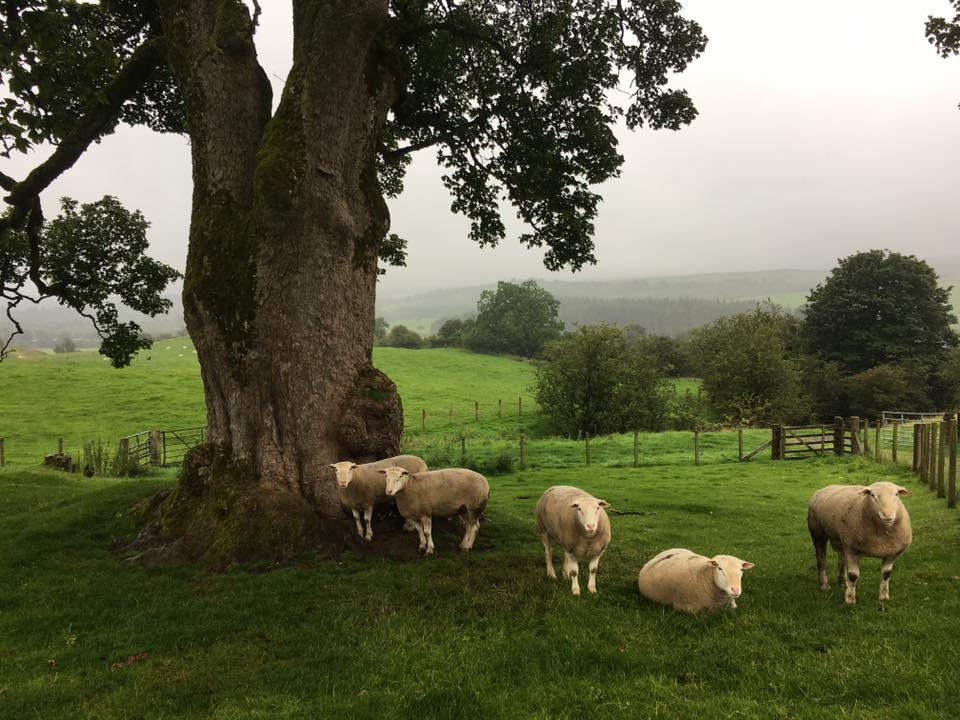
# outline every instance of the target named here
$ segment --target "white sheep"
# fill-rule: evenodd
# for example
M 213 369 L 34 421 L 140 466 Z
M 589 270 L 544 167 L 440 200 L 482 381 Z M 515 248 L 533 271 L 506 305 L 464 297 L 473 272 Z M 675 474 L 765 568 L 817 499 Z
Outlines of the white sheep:
M 856 587 L 859 576 L 859 559 L 864 556 L 882 558 L 879 601 L 889 600 L 889 582 L 895 560 L 905 551 L 912 541 L 912 529 L 909 515 L 900 498 L 911 493 L 906 489 L 891 482 L 877 482 L 867 486 L 830 485 L 819 490 L 811 497 L 808 513 L 808 527 L 815 549 L 820 589 L 826 591 L 830 589 L 826 572 L 826 546 L 828 540 L 838 555 L 838 583 L 845 583 L 845 600 L 847 604 L 856 604 Z
M 389 467 L 401 467 L 416 472 L 427 470 L 427 465 L 421 458 L 410 455 L 400 455 L 369 463 L 358 465 L 349 461 L 343 461 L 329 465 L 336 471 L 337 489 L 341 502 L 350 509 L 355 520 L 358 534 L 369 541 L 373 539 L 372 518 L 374 506 L 378 501 L 383 501 L 387 499 L 384 477 L 379 471 Z M 362 511 L 366 525 L 366 534 L 361 523 Z
M 395 496 L 398 510 L 403 517 L 413 522 L 419 535 L 420 547 L 427 554 L 433 554 L 432 521 L 433 516 L 448 517 L 459 514 L 466 528 L 459 547 L 466 552 L 472 548 L 479 530 L 479 519 L 489 499 L 489 484 L 484 476 L 468 469 L 452 468 L 423 472 L 411 472 L 401 467 L 392 467 L 382 471 L 385 478 L 387 495 Z
M 552 540 L 560 544 L 564 551 L 563 576 L 571 579 L 571 590 L 574 595 L 580 594 L 578 557 L 589 558 L 588 592 L 596 593 L 596 574 L 600 558 L 609 544 L 611 537 L 611 527 L 604 508 L 609 504 L 573 486 L 552 486 L 544 492 L 536 506 L 536 524 L 544 547 L 547 577 L 556 579 L 553 563 Z
M 737 608 L 736 600 L 742 593 L 742 571 L 753 567 L 753 563 L 728 555 L 718 555 L 708 558 L 683 548 L 673 548 L 660 553 L 646 563 L 639 573 L 638 584 L 640 593 L 651 600 L 688 613 L 711 612 L 726 608 Z

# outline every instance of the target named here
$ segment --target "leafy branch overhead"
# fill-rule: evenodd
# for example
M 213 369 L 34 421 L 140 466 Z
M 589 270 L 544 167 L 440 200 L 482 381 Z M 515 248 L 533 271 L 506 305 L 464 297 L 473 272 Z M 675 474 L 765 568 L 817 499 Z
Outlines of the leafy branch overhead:
M 499 3 L 488 0 L 384 0 L 385 18 L 365 73 L 371 96 L 388 87 L 389 107 L 376 121 L 377 151 L 369 169 L 382 194 L 398 195 L 412 153 L 432 147 L 442 167 L 454 210 L 470 218 L 472 240 L 494 246 L 506 236 L 500 204 L 508 200 L 529 229 L 519 237 L 526 246 L 545 248 L 544 264 L 552 270 L 595 262 L 593 232 L 600 199 L 593 186 L 617 175 L 623 161 L 614 132 L 616 126 L 677 129 L 695 119 L 696 111 L 686 91 L 668 87 L 669 79 L 703 51 L 707 42 L 698 24 L 683 17 L 678 0 L 546 0 Z M 215 41 L 198 63 L 253 63 L 239 99 L 249 106 L 254 147 L 235 152 L 260 164 L 291 156 L 270 152 L 274 129 L 290 118 L 269 117 L 269 84 L 256 59 L 254 38 L 260 5 L 255 2 L 253 17 L 243 0 L 207 0 L 193 4 L 175 0 L 10 0 L 0 4 L 0 155 L 53 149 L 22 181 L 0 174 L 7 210 L 0 220 L 0 243 L 20 274 L 2 276 L 9 312 L 25 299 L 23 273 L 35 283 L 53 269 L 40 199 L 42 193 L 88 149 L 124 123 L 166 132 L 201 131 L 201 125 L 187 123 L 187 105 L 203 106 L 201 85 L 180 91 L 172 69 L 189 74 L 185 13 L 212 28 Z M 105 336 L 104 348 L 119 365 L 127 360 L 133 343 L 109 306 L 89 296 L 84 274 L 59 274 L 38 291 L 92 312 Z M 337 6 L 294 1 L 294 31 L 305 38 L 319 8 L 347 17 Z M 391 265 L 404 262 L 404 243 L 397 235 L 373 235 L 378 257 Z M 138 285 L 126 283 L 124 303 L 153 308 L 149 279 Z M 286 89 L 299 87 L 307 61 L 298 56 Z M 90 259 L 108 267 L 113 260 L 90 250 Z M 323 51 L 301 42 L 301 53 Z

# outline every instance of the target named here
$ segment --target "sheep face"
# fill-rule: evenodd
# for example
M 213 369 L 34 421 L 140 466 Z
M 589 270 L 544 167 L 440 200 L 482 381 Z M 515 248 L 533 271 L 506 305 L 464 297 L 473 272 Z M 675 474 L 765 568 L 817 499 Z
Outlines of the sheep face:
M 378 472 L 385 474 L 385 491 L 388 496 L 394 496 L 406 486 L 410 474 L 405 469 L 397 467 L 391 467 Z
M 340 488 L 347 488 L 353 477 L 353 470 L 358 466 L 354 463 L 349 461 L 344 461 L 328 465 L 335 470 L 337 483 Z
M 606 501 L 593 498 L 581 499 L 571 504 L 571 507 L 576 509 L 578 522 L 586 536 L 590 538 L 594 537 L 598 531 L 600 514 L 601 509 L 609 506 Z
M 878 482 L 864 488 L 862 492 L 868 499 L 880 522 L 885 525 L 890 526 L 896 523 L 899 512 L 902 507 L 900 496 L 911 494 L 908 490 L 893 483 L 887 482 Z
M 730 598 L 736 599 L 742 594 L 741 580 L 743 571 L 753 567 L 753 563 L 741 560 L 733 556 L 719 555 L 714 557 L 709 561 L 713 569 L 714 584 Z

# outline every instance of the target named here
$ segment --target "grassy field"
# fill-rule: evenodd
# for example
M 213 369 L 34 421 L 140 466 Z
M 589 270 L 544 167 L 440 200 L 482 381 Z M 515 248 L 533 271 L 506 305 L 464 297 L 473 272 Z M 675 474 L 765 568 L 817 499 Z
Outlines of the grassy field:
M 582 467 L 582 443 L 535 437 L 528 447 L 528 468 L 491 476 L 492 499 L 473 554 L 458 553 L 453 534 L 441 534 L 435 557 L 401 561 L 350 553 L 333 560 L 305 558 L 296 566 L 267 572 L 232 571 L 215 575 L 192 568 L 145 568 L 124 563 L 122 547 L 139 530 L 138 502 L 173 481 L 172 471 L 141 479 L 84 478 L 36 469 L 36 436 L 82 438 L 139 429 L 158 415 L 186 425 L 202 419 L 195 360 L 188 348 L 162 342 L 130 369 L 116 373 L 84 354 L 0 365 L 4 433 L 27 446 L 0 477 L 0 718 L 208 718 L 212 720 L 276 718 L 691 718 L 956 718 L 958 710 L 960 591 L 960 513 L 949 511 L 903 469 L 853 458 L 737 464 L 735 433 L 706 434 L 703 466 L 693 467 L 689 432 L 641 436 L 641 467 L 632 468 L 632 436 L 612 436 L 591 444 L 593 467 Z M 913 519 L 914 543 L 893 571 L 890 603 L 878 604 L 879 560 L 863 560 L 859 605 L 845 607 L 840 588 L 819 592 L 805 522 L 806 502 L 815 489 L 829 483 L 863 483 L 881 479 L 898 481 L 915 491 L 906 501 Z M 597 596 L 571 597 L 567 583 L 546 579 L 532 512 L 543 489 L 560 483 L 584 486 L 628 515 L 612 514 L 613 543 L 600 563 Z M 384 349 L 375 360 L 398 381 L 410 422 L 419 419 L 418 402 L 442 407 L 525 392 L 530 366 L 451 351 L 414 352 Z M 705 617 L 686 616 L 642 600 L 636 589 L 636 572 L 657 551 L 682 545 L 707 554 L 730 553 L 752 561 L 738 610 Z M 467 453 L 495 452 L 537 421 L 532 414 L 475 422 Z M 451 432 L 428 419 L 428 427 L 409 442 L 442 445 Z

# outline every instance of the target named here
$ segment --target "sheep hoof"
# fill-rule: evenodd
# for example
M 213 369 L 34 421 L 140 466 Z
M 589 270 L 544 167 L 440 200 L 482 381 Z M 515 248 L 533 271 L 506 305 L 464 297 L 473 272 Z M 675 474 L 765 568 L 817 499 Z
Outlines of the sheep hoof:
M 824 583 L 819 585 L 820 589 L 825 592 L 830 590 L 831 586 L 827 583 Z
M 557 579 L 557 575 L 553 569 L 548 569 L 546 572 L 548 578 L 555 579 Z

